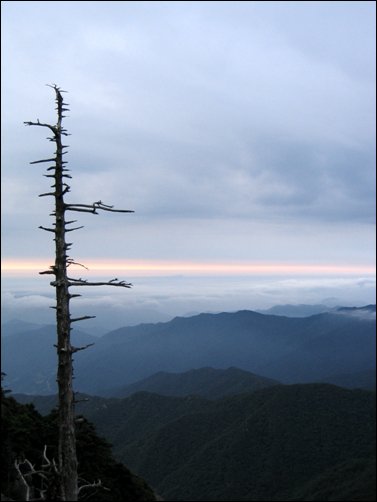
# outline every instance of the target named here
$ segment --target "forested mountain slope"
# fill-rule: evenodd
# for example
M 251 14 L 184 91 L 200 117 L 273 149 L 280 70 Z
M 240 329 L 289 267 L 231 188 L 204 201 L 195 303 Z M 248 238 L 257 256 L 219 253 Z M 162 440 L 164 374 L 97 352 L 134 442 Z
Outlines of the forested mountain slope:
M 215 399 L 223 397 L 227 395 L 233 395 L 246 392 L 251 392 L 266 387 L 279 384 L 278 381 L 263 377 L 234 367 L 225 369 L 216 369 L 207 367 L 192 370 L 180 373 L 159 372 L 147 378 L 130 385 L 115 389 L 109 394 L 115 397 L 126 397 L 140 391 L 146 391 L 168 396 L 178 396 L 195 395 L 204 397 L 210 399 Z
M 235 367 L 285 383 L 302 383 L 320 381 L 331 381 L 332 376 L 357 374 L 363 371 L 373 371 L 375 367 L 376 321 L 371 311 L 352 310 L 320 314 L 305 318 L 292 318 L 259 314 L 251 311 L 242 311 L 234 313 L 202 314 L 187 318 L 176 318 L 167 323 L 149 324 L 118 329 L 97 340 L 74 329 L 73 342 L 77 347 L 95 341 L 94 347 L 78 353 L 75 359 L 75 386 L 78 391 L 105 396 L 111 389 L 132 384 L 159 372 L 183 372 L 204 367 L 223 369 Z M 10 386 L 14 392 L 41 394 L 54 394 L 56 356 L 54 346 L 55 340 L 53 330 L 48 331 L 35 331 L 4 338 L 2 354 L 3 370 L 7 373 Z
M 375 393 L 371 391 L 345 389 L 327 384 L 297 384 L 271 386 L 254 392 L 213 400 L 193 396 L 171 397 L 144 392 L 140 392 L 124 399 L 91 398 L 88 403 L 80 403 L 80 411 L 94 423 L 100 434 L 112 443 L 115 456 L 148 482 L 166 500 L 176 501 L 203 500 L 263 500 L 268 501 L 297 500 L 375 500 Z
M 15 459 L 28 459 L 38 471 L 44 462 L 42 455 L 45 444 L 47 447 L 46 454 L 50 461 L 57 458 L 57 440 L 58 436 L 57 413 L 52 413 L 42 417 L 32 405 L 19 404 L 13 397 L 7 397 L 2 393 L 1 403 L 2 421 L 1 425 L 2 441 L 1 466 L 2 480 L 1 488 L 2 500 L 3 496 L 10 497 L 6 500 L 25 500 L 24 488 L 17 475 L 14 465 Z M 125 500 L 142 501 L 149 501 L 156 500 L 156 496 L 144 481 L 130 472 L 124 465 L 116 461 L 112 455 L 110 444 L 98 436 L 93 425 L 83 418 L 77 424 L 77 451 L 79 466 L 79 478 L 86 480 L 87 484 L 96 483 L 101 480 L 103 488 L 87 488 L 85 495 L 99 501 L 123 502 Z M 34 475 L 31 486 L 39 487 L 40 476 Z M 54 501 L 52 484 L 48 490 L 47 497 Z M 36 491 L 35 496 L 40 492 Z

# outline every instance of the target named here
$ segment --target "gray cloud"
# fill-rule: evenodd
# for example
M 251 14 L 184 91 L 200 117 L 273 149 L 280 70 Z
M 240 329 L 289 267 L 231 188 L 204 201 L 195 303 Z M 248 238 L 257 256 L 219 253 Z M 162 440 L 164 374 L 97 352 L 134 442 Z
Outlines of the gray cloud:
M 5 256 L 51 256 L 52 246 L 48 235 L 38 234 L 37 226 L 48 222 L 49 200 L 36 198 L 48 185 L 40 167 L 30 166 L 29 161 L 45 157 L 50 148 L 42 130 L 23 127 L 23 120 L 55 121 L 52 91 L 43 85 L 52 81 L 67 89 L 71 112 L 65 123 L 71 133 L 69 159 L 73 173 L 71 202 L 101 200 L 137 211 L 132 217 L 82 217 L 83 233 L 77 233 L 73 253 L 78 256 L 151 257 L 158 259 L 258 259 L 373 263 L 374 257 L 375 163 L 375 4 L 369 2 L 118 2 L 13 2 L 3 5 L 3 115 L 4 135 L 2 193 Z
M 135 288 L 126 292 L 90 291 L 72 303 L 72 315 L 97 315 L 96 319 L 80 324 L 79 329 L 101 334 L 117 327 L 145 322 L 153 322 L 166 321 L 177 315 L 191 315 L 205 311 L 234 311 L 244 309 L 264 309 L 276 304 L 324 303 L 330 306 L 343 305 L 364 305 L 375 300 L 375 278 L 359 277 L 297 277 L 287 278 L 234 276 L 230 277 L 205 277 L 172 276 L 168 277 L 144 277 L 135 278 Z M 18 288 L 11 278 L 7 278 L 3 286 L 2 305 L 2 321 L 5 322 L 13 318 L 21 318 L 26 321 L 52 324 L 54 320 L 54 313 L 48 306 L 54 304 L 53 299 L 43 293 L 47 290 L 40 284 L 35 291 L 26 291 L 21 296 L 14 293 Z

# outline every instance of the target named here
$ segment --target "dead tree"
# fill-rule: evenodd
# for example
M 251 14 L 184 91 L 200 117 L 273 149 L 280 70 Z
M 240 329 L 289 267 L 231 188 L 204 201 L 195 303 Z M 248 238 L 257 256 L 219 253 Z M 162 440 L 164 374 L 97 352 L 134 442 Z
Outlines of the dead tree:
M 60 481 L 59 470 L 54 459 L 50 461 L 47 456 L 47 445 L 45 445 L 43 452 L 43 460 L 40 467 L 36 469 L 34 465 L 26 458 L 20 459 L 15 459 L 14 466 L 19 483 L 19 497 L 27 502 L 31 501 L 60 500 Z M 81 483 L 77 490 L 79 500 L 84 500 L 96 494 L 98 489 L 105 491 L 110 491 L 109 488 L 105 487 L 100 480 L 91 483 L 79 477 Z M 84 492 L 90 492 L 85 494 Z
M 75 400 L 72 382 L 73 376 L 72 354 L 88 347 L 74 347 L 71 343 L 71 323 L 91 318 L 96 316 L 84 316 L 72 319 L 70 312 L 70 300 L 81 295 L 71 293 L 69 288 L 79 286 L 99 286 L 103 285 L 130 288 L 132 284 L 115 279 L 105 282 L 90 282 L 81 278 L 73 278 L 67 275 L 67 269 L 70 265 L 77 264 L 67 253 L 73 243 L 66 242 L 66 233 L 77 230 L 83 226 L 70 227 L 76 220 L 66 221 L 66 212 L 82 212 L 96 214 L 100 211 L 127 213 L 134 212 L 129 210 L 116 209 L 112 206 L 105 204 L 100 200 L 91 204 L 71 203 L 65 203 L 64 196 L 70 191 L 70 187 L 66 180 L 71 178 L 64 158 L 68 145 L 63 145 L 63 137 L 68 136 L 67 130 L 62 126 L 62 122 L 69 105 L 64 102 L 62 95 L 63 91 L 56 85 L 49 85 L 55 90 L 57 109 L 57 123 L 53 125 L 40 122 L 38 118 L 36 122 L 27 121 L 25 125 L 47 128 L 53 135 L 46 139 L 55 143 L 56 149 L 52 157 L 32 162 L 30 164 L 52 163 L 47 169 L 46 177 L 53 179 L 52 191 L 40 194 L 40 197 L 49 196 L 55 198 L 55 209 L 51 215 L 55 220 L 52 227 L 38 227 L 54 234 L 55 248 L 55 264 L 39 274 L 51 274 L 56 277 L 50 284 L 55 287 L 56 293 L 56 312 L 58 365 L 57 376 L 59 403 L 59 429 L 58 470 L 60 478 L 60 500 L 76 501 L 78 497 L 78 482 L 76 448 L 75 431 L 75 415 L 74 410 Z

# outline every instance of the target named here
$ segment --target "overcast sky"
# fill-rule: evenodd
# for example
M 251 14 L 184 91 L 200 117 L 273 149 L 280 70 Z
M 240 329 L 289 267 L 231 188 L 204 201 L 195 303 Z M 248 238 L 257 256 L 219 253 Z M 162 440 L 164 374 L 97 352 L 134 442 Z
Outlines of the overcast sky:
M 99 216 L 77 214 L 84 229 L 73 234 L 72 256 L 79 261 L 141 260 L 166 262 L 242 264 L 247 263 L 338 265 L 363 269 L 360 273 L 303 278 L 293 300 L 318 300 L 338 282 L 338 293 L 347 287 L 350 301 L 373 301 L 375 284 L 372 271 L 375 264 L 375 60 L 375 2 L 235 2 L 126 2 L 4 1 L 2 11 L 2 261 L 42 261 L 51 265 L 54 251 L 51 235 L 36 228 L 48 224 L 52 201 L 37 196 L 50 187 L 42 166 L 28 164 L 54 152 L 42 128 L 25 127 L 23 121 L 38 119 L 54 124 L 54 92 L 44 84 L 55 83 L 66 91 L 71 110 L 64 124 L 71 134 L 67 159 L 73 175 L 69 202 L 91 203 L 97 200 L 136 212 L 130 215 L 104 213 Z M 167 297 L 183 295 L 183 285 L 176 279 L 160 293 Z M 237 290 L 245 303 L 257 282 L 252 277 Z M 264 298 L 266 304 L 284 302 L 282 294 L 293 281 L 288 272 L 280 295 Z M 3 292 L 12 302 L 18 286 L 4 279 Z M 130 302 L 148 283 L 144 277 L 141 289 L 123 293 Z M 313 298 L 313 281 L 324 290 Z M 35 273 L 37 283 L 48 289 L 48 283 Z M 203 302 L 194 308 L 207 310 Z M 190 312 L 190 301 L 182 309 Z M 269 276 L 269 281 L 284 279 Z M 227 309 L 223 296 L 221 308 Z M 220 287 L 227 289 L 225 278 Z

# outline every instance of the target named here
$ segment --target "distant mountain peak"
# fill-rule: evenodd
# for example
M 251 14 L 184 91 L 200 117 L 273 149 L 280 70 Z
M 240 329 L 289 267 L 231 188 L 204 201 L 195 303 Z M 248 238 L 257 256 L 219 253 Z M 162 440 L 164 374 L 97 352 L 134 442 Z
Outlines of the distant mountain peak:
M 374 304 L 370 304 L 365 306 L 359 307 L 338 307 L 337 310 L 340 311 L 354 311 L 358 310 L 361 311 L 365 311 L 376 312 L 376 305 Z
M 180 396 L 195 395 L 210 399 L 215 399 L 220 397 L 248 392 L 252 392 L 266 387 L 281 384 L 276 380 L 266 378 L 236 367 L 230 367 L 222 369 L 207 366 L 179 373 L 169 372 L 158 372 L 142 380 L 130 385 L 115 390 L 111 394 L 117 397 L 124 397 L 141 392 L 151 392 L 167 396 Z
M 264 310 L 258 310 L 259 313 L 266 315 L 272 315 L 292 317 L 309 317 L 309 316 L 327 312 L 331 310 L 331 307 L 323 304 L 316 304 L 312 305 L 308 304 L 283 304 L 281 305 L 276 305 Z
M 170 322 L 126 327 L 110 332 L 97 340 L 94 350 L 83 351 L 75 366 L 76 388 L 82 392 L 109 395 L 109 389 L 120 389 L 160 372 L 186 372 L 193 368 L 208 368 L 201 374 L 211 386 L 217 374 L 213 368 L 221 368 L 223 372 L 221 385 L 210 391 L 211 395 L 222 392 L 224 381 L 230 389 L 230 377 L 238 368 L 287 383 L 318 381 L 330 375 L 357 374 L 361 371 L 375 368 L 375 305 L 366 305 L 361 307 L 330 309 L 325 313 L 307 316 L 289 316 L 267 315 L 248 310 L 176 318 Z M 54 345 L 56 328 L 46 326 L 39 329 L 3 337 L 2 358 L 3 370 L 8 376 L 8 385 L 15 392 L 38 393 L 49 393 L 56 381 L 56 352 Z M 192 394 L 201 389 L 198 374 L 192 373 L 185 389 Z M 74 330 L 75 344 L 93 343 L 93 337 Z M 169 388 L 175 390 L 175 383 L 168 382 Z
M 370 304 L 365 306 L 359 307 L 338 307 L 336 310 L 337 313 L 345 315 L 349 315 L 355 317 L 357 317 L 361 319 L 370 320 L 376 319 L 376 304 Z

